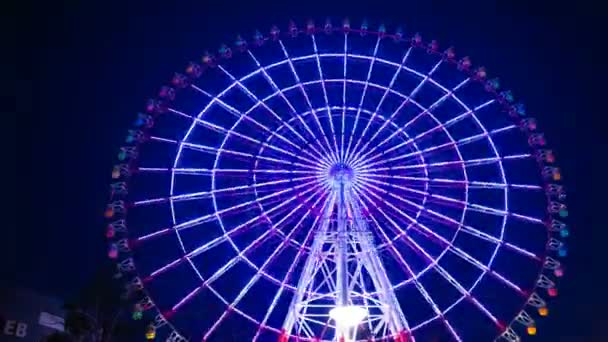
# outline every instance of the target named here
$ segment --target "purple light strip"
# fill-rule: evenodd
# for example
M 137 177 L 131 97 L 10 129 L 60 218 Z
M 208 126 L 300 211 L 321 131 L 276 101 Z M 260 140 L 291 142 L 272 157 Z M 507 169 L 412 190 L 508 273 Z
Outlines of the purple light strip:
M 486 102 L 471 110 L 467 110 L 463 113 L 449 120 L 442 124 L 436 126 L 426 131 L 421 133 L 415 137 L 411 138 L 404 142 L 395 146 L 388 150 L 383 151 L 384 154 L 390 151 L 410 144 L 414 142 L 428 134 L 440 129 L 445 129 L 458 122 L 470 115 L 474 115 L 474 111 L 478 111 L 496 100 L 491 100 Z M 364 160 L 368 162 L 381 156 L 383 153 L 379 153 L 367 159 L 365 158 L 368 156 L 380 147 L 392 139 L 399 131 L 403 131 L 404 128 L 402 127 L 368 151 L 359 157 L 358 163 L 360 163 Z M 452 96 L 452 98 L 457 99 L 457 97 Z
M 232 130 L 227 129 L 218 125 L 211 123 L 199 118 L 193 117 L 175 109 L 169 107 L 169 111 L 173 113 L 187 118 L 194 121 L 194 122 L 214 131 L 228 136 L 232 134 L 241 138 L 255 143 L 278 151 L 312 163 L 313 165 L 321 164 L 325 161 L 322 159 L 318 163 L 304 157 L 276 147 L 265 142 L 263 142 Z M 274 132 L 264 126 L 266 131 L 272 136 L 275 136 L 291 145 L 297 149 L 301 147 L 285 137 Z M 310 157 L 317 158 L 319 156 L 315 156 L 305 151 Z M 243 116 L 243 118 L 251 118 L 248 116 Z M 262 124 L 255 124 L 259 126 Z
M 409 244 L 415 246 L 417 250 L 424 254 L 427 259 L 433 266 L 433 268 L 461 293 L 462 297 L 460 298 L 466 298 L 472 302 L 476 307 L 486 314 L 495 324 L 495 325 L 500 326 L 500 324 L 494 315 L 486 308 L 473 296 L 446 270 L 438 263 L 438 259 L 434 258 L 429 254 L 419 245 L 412 239 L 406 235 L 406 239 L 408 240 Z M 444 316 L 447 312 L 447 310 L 442 313 Z
M 442 103 L 448 98 L 453 97 L 453 93 L 466 84 L 469 80 L 468 78 L 457 85 L 450 91 L 445 91 L 445 94 L 433 103 L 427 108 L 422 107 L 412 100 L 412 99 L 422 87 L 426 83 L 441 64 L 443 61 L 439 61 L 428 74 L 424 76 L 417 86 L 412 90 L 411 94 L 404 99 L 399 107 L 391 114 L 390 119 L 391 121 L 396 116 L 407 103 L 411 102 L 421 107 L 422 111 L 413 118 L 408 121 L 404 126 L 400 127 L 388 137 L 367 153 L 361 157 L 360 155 L 386 126 L 385 124 L 380 128 L 355 156 L 353 160 L 353 164 L 357 164 L 361 162 L 362 159 L 374 150 L 388 141 L 401 132 L 405 133 L 405 130 L 419 118 L 428 113 Z
M 445 202 L 454 203 L 466 210 L 467 209 L 487 214 L 502 216 L 511 216 L 534 223 L 544 224 L 542 220 L 524 215 L 517 214 L 502 210 L 493 208 L 478 204 L 470 203 L 446 196 L 434 194 L 419 190 L 413 189 L 408 187 L 376 180 L 362 176 L 358 177 L 364 181 L 368 181 L 367 185 L 379 190 L 379 191 L 388 193 L 388 190 L 384 190 L 368 182 L 371 182 L 390 187 L 398 188 L 405 191 L 412 192 L 425 196 L 441 200 Z M 410 201 L 410 203 L 419 209 L 423 208 Z M 398 196 L 392 193 L 388 194 L 392 196 Z
M 324 81 L 325 83 L 330 82 L 339 82 L 343 83 L 347 82 L 352 83 L 365 85 L 365 82 L 362 81 L 348 80 L 341 79 L 337 80 L 329 79 Z M 467 114 L 466 112 L 465 114 L 448 121 L 446 124 L 451 124 L 465 117 Z M 382 86 L 377 85 L 369 83 L 368 86 L 373 86 L 386 91 L 389 88 Z M 311 81 L 303 83 L 303 85 L 313 84 L 322 82 L 319 80 L 315 81 Z M 300 85 L 295 85 L 281 90 L 281 92 L 298 87 Z M 389 89 L 390 92 L 407 99 L 404 95 L 393 91 Z M 421 106 L 414 101 L 410 100 L 410 102 L 414 104 L 424 110 L 425 108 Z M 441 129 L 441 126 L 438 126 L 430 131 Z M 344 110 L 344 108 L 339 107 L 335 107 L 335 108 Z M 355 110 L 364 110 L 359 108 L 355 108 Z M 276 93 L 282 95 L 278 90 Z M 276 94 L 268 97 L 270 98 L 276 95 Z M 274 63 L 278 65 L 282 63 Z M 494 100 L 487 102 L 490 103 Z M 432 82 L 432 79 L 428 79 Z M 394 125 L 396 124 L 390 122 Z M 267 99 L 262 100 L 266 101 Z M 445 90 L 446 92 L 449 90 Z M 478 107 L 482 107 L 482 105 Z
M 370 216 L 381 234 L 379 235 L 385 240 L 393 255 L 402 266 L 404 266 L 411 279 L 420 293 L 428 304 L 429 304 L 436 315 L 436 317 L 440 317 L 452 335 L 457 341 L 461 341 L 461 339 L 437 305 L 421 283 L 418 281 L 417 277 L 409 265 L 399 251 L 395 247 L 382 227 L 372 215 Z M 357 196 L 362 206 L 369 212 L 370 210 L 360 196 L 363 195 L 372 204 L 374 203 L 362 191 L 355 188 L 355 196 Z M 391 219 L 380 207 L 376 209 L 393 225 L 395 229 L 401 232 L 405 235 L 405 232 L 400 228 L 398 224 Z M 409 330 L 413 331 L 414 329 Z
M 262 66 L 250 50 L 247 51 L 249 55 L 258 67 L 260 72 L 261 71 L 264 77 L 271 86 L 279 95 L 283 99 L 290 109 L 294 117 L 298 118 L 304 127 L 311 136 L 315 138 L 314 140 L 320 149 L 327 153 L 325 149 L 320 143 L 316 136 L 311 129 L 302 118 L 298 113 L 295 108 L 284 94 L 284 90 L 279 89 L 277 85 L 274 81 L 266 71 L 267 67 Z M 327 157 L 319 152 L 321 158 L 325 159 Z M 331 164 L 331 163 L 328 159 L 328 163 Z M 287 62 L 286 59 L 283 63 Z M 276 65 L 283 64 L 281 63 Z
M 392 88 L 399 74 L 402 69 L 399 66 L 396 70 L 388 86 L 384 92 L 383 95 L 379 101 L 377 106 L 370 119 L 367 123 L 365 127 L 354 146 L 353 151 L 353 161 L 356 160 L 359 153 L 357 149 L 363 138 L 366 134 L 372 122 L 378 113 L 380 108 L 389 92 Z M 406 51 L 401 61 L 400 66 L 403 66 L 406 62 L 413 47 L 409 47 Z M 409 100 L 409 98 L 404 101 L 405 102 Z M 379 130 L 383 129 L 381 127 Z M 348 163 L 348 161 L 345 162 Z
M 206 280 L 202 284 L 173 306 L 172 310 L 175 311 L 190 300 L 195 295 L 203 289 L 209 286 L 216 280 L 240 261 L 245 258 L 245 254 L 250 250 L 256 247 L 270 234 L 272 230 L 276 230 L 278 226 L 278 222 L 277 225 L 273 225 L 271 229 L 263 234 L 252 242 L 235 257 L 233 258 Z M 201 253 L 196 251 L 200 250 L 198 249 L 188 254 L 187 258 L 190 258 Z M 288 214 L 282 222 L 290 216 L 298 209 L 302 206 L 298 206 Z M 263 269 L 256 268 L 257 272 L 262 273 Z M 287 202 L 286 201 L 276 207 L 284 206 Z M 316 193 L 305 200 L 309 201 Z M 240 226 L 244 228 L 244 225 Z M 230 307 L 234 307 L 229 305 L 228 305 Z
M 515 155 L 492 157 L 475 159 L 467 160 L 456 160 L 432 163 L 428 164 L 402 165 L 391 167 L 386 167 L 370 169 L 367 169 L 366 172 L 373 173 L 380 171 L 398 170 L 402 170 L 424 168 L 429 168 L 451 166 L 455 165 L 474 166 L 485 165 L 497 162 L 503 160 L 511 160 L 524 159 L 534 157 L 530 154 L 519 154 Z
M 262 275 L 262 273 L 268 265 L 269 265 L 274 261 L 276 257 L 283 249 L 287 247 L 289 240 L 299 229 L 303 221 L 309 216 L 311 209 L 308 209 L 296 224 L 292 230 L 288 233 L 283 243 L 273 250 L 273 251 L 256 273 L 243 288 L 232 302 L 219 318 L 206 333 L 204 338 L 208 339 L 227 316 L 231 312 L 232 308 L 236 307 Z M 321 201 L 322 197 L 319 197 L 312 205 L 316 205 Z M 288 217 L 293 214 L 294 210 L 284 217 L 281 221 L 283 221 Z M 316 195 L 316 193 L 307 198 L 306 202 Z M 281 223 L 277 222 L 276 227 Z M 271 231 L 272 229 L 264 233 L 265 234 Z M 277 229 L 273 225 L 273 229 Z M 298 206 L 301 207 L 302 203 Z
M 170 228 L 166 228 L 140 237 L 136 240 L 141 242 L 164 234 L 168 232 L 174 230 Z M 209 242 L 204 248 L 210 248 L 225 241 L 226 235 L 217 238 Z M 260 215 L 251 219 L 244 224 L 232 230 L 232 233 L 238 232 L 243 226 L 247 224 L 251 224 L 262 217 L 264 215 Z M 259 201 L 274 197 L 277 193 L 273 193 L 258 200 Z M 308 192 L 313 190 L 319 186 L 316 185 L 301 193 L 300 196 Z M 212 214 L 206 215 L 204 221 L 199 223 L 203 223 L 214 215 Z M 286 191 L 293 190 L 301 186 L 296 186 L 298 187 L 291 188 L 281 191 L 281 193 L 285 193 Z M 272 209 L 266 212 L 271 212 L 279 208 L 280 206 Z M 247 203 L 247 205 L 251 204 L 257 201 L 255 200 Z M 229 209 L 233 209 L 236 207 L 226 208 Z M 203 251 L 207 249 L 203 249 Z
M 144 200 L 133 202 L 133 206 L 149 205 L 147 204 L 162 203 L 171 200 L 175 202 L 189 200 L 194 200 L 209 197 L 209 196 L 223 193 L 257 188 L 274 185 L 288 183 L 292 181 L 296 181 L 312 179 L 318 179 L 318 176 L 303 176 L 305 177 L 300 177 L 288 179 L 284 179 L 260 183 L 256 183 L 248 185 L 243 185 L 200 192 L 183 194 L 166 197 Z
M 309 185 L 317 184 L 319 183 L 315 180 L 308 182 L 283 190 L 261 197 L 256 200 L 247 201 L 234 206 L 217 211 L 212 214 L 205 215 L 201 217 L 187 221 L 183 223 L 175 225 L 173 229 L 179 230 L 192 227 L 203 223 L 208 221 L 208 220 L 216 218 L 220 215 L 232 211 L 236 209 L 242 208 L 252 204 L 258 201 L 261 201 L 279 196 L 279 195 L 284 194 Z
M 437 100 L 427 108 L 421 106 L 415 101 L 411 99 L 422 87 L 430 77 L 437 69 L 441 65 L 442 61 L 441 59 L 426 76 L 419 83 L 417 87 L 413 89 L 410 97 L 406 97 L 402 103 L 399 107 L 391 116 L 392 119 L 396 113 L 408 103 L 414 103 L 418 106 L 421 107 L 422 111 L 403 126 L 399 128 L 392 134 L 386 139 L 390 140 L 396 135 L 400 133 L 405 131 L 408 127 L 425 114 L 429 113 L 433 109 L 444 101 L 451 96 L 452 96 L 453 92 L 466 83 L 468 79 L 462 82 L 454 88 L 454 90 L 446 92 L 442 97 Z M 363 150 L 363 148 L 353 159 L 353 164 L 357 164 L 361 161 L 357 159 L 359 155 Z M 366 144 L 367 147 L 370 144 Z M 397 69 L 400 70 L 401 68 Z
M 218 67 L 242 89 L 256 104 L 251 109 L 247 111 L 246 115 L 248 115 L 252 110 L 258 106 L 262 106 L 276 119 L 283 125 L 289 129 L 292 132 L 301 140 L 308 146 L 308 141 L 298 132 L 290 125 L 286 122 L 273 110 L 264 102 L 266 101 L 261 101 L 253 92 L 224 68 L 220 64 Z M 318 155 L 317 157 L 323 158 L 323 155 L 316 149 L 312 148 Z M 292 143 L 295 147 L 296 145 Z
M 300 204 L 295 207 L 287 214 L 276 223 L 271 226 L 269 230 L 267 230 L 253 241 L 222 267 L 206 280 L 205 284 L 211 284 L 239 261 L 243 259 L 248 252 L 261 245 L 270 235 L 275 233 L 280 225 L 290 218 L 293 214 L 304 206 L 304 203 L 308 203 L 312 198 L 320 193 L 323 189 L 319 189 L 307 198 Z M 283 247 L 287 244 L 293 234 L 293 230 L 285 237 Z M 256 270 L 258 274 L 262 274 L 264 266 Z M 275 210 L 285 205 L 285 202 L 283 202 L 277 206 Z M 266 265 L 271 259 L 267 259 L 264 265 Z M 295 201 L 295 196 L 290 199 Z M 239 228 L 246 227 L 246 225 L 238 227 Z M 319 197 L 320 200 L 323 197 Z M 309 210 L 306 212 L 310 212 L 310 208 Z
M 453 184 L 467 186 L 470 188 L 478 188 L 501 189 L 510 188 L 532 190 L 543 190 L 543 187 L 538 185 L 514 184 L 509 184 L 490 182 L 470 181 L 449 179 L 435 178 L 421 177 L 405 176 L 382 174 L 375 174 L 368 171 L 372 170 L 366 170 L 366 172 L 358 173 L 358 175 L 370 177 L 385 178 L 392 178 L 410 181 L 428 183 L 436 183 Z M 387 168 L 381 168 L 373 169 L 376 171 L 383 169 L 389 170 L 388 166 Z M 413 193 L 419 190 L 412 189 Z M 393 169 L 397 169 L 399 167 L 393 167 Z M 424 196 L 424 193 L 420 194 Z
M 332 119 L 331 111 L 324 79 L 323 71 L 322 70 L 318 53 L 317 46 L 314 33 L 311 37 L 312 39 L 314 52 L 316 57 L 316 61 L 319 77 L 322 87 L 324 98 L 326 105 L 328 114 L 327 118 L 328 118 L 329 125 L 334 147 L 335 149 L 335 153 L 337 160 L 340 160 L 340 154 L 336 139 L 336 135 Z
M 292 262 L 281 283 L 281 285 L 278 289 L 262 321 L 259 326 L 255 336 L 254 335 L 253 341 L 257 341 L 257 340 L 263 328 L 269 328 L 266 324 L 285 288 L 294 270 L 300 259 L 304 254 L 304 249 L 300 248 L 297 253 Z M 313 232 L 316 229 L 313 229 L 317 224 L 319 220 L 320 216 L 316 216 L 314 221 L 311 226 L 304 240 L 304 245 L 308 244 L 314 236 Z M 335 204 L 335 196 L 332 197 L 328 196 L 327 197 L 323 207 Z
M 175 266 L 181 262 L 186 260 L 190 262 L 192 258 L 220 245 L 226 241 L 230 240 L 231 236 L 242 232 L 240 231 L 247 228 L 265 216 L 261 214 L 227 232 L 221 236 L 214 239 L 186 254 L 182 257 L 158 269 L 150 274 L 152 278 L 162 273 Z M 265 214 L 273 213 L 285 205 L 285 202 L 282 203 L 266 211 Z M 266 273 L 262 272 L 263 274 L 273 282 L 278 283 L 278 281 Z M 304 194 L 314 190 L 314 187 L 302 193 Z M 323 189 L 321 189 L 312 194 L 314 196 Z M 246 258 L 244 259 L 251 265 L 253 264 Z M 195 266 L 195 270 L 198 275 L 198 271 Z M 256 269 L 255 264 L 253 269 Z M 199 273 L 199 277 L 202 278 Z
M 493 314 L 481 304 L 475 297 L 471 296 L 469 292 L 444 269 L 438 264 L 438 261 L 445 252 L 437 259 L 433 258 L 425 249 L 420 246 L 400 229 L 399 225 L 394 222 L 381 208 L 377 208 L 382 214 L 397 230 L 401 231 L 400 235 L 401 235 L 405 238 L 408 245 L 416 247 L 414 248 L 426 256 L 429 261 L 427 268 L 432 267 L 435 269 L 451 284 L 463 295 L 457 302 L 466 297 L 470 300 L 498 326 L 500 326 L 500 324 Z M 442 319 L 453 335 L 458 336 L 445 317 L 445 315 L 451 307 L 443 312 L 440 311 L 431 305 L 436 314 L 436 316 L 426 321 L 411 329 L 413 331 L 422 327 L 437 318 Z M 392 248 L 393 248 L 392 243 L 375 218 L 372 215 L 372 219 Z M 419 290 L 422 286 L 416 279 L 425 271 L 422 271 L 417 275 L 410 278 Z M 432 299 L 426 291 L 421 292 L 427 301 L 432 301 Z M 372 205 L 374 203 L 366 195 L 362 193 Z M 405 263 L 405 261 L 402 256 L 399 261 Z M 401 254 L 397 251 L 399 255 Z
M 156 237 L 161 236 L 173 230 L 169 228 L 165 228 L 160 230 L 159 230 L 152 233 L 141 236 L 136 239 L 138 241 L 143 241 Z
M 270 169 L 230 169 L 220 168 L 216 169 L 200 168 L 162 168 L 140 167 L 136 170 L 139 172 L 173 172 L 179 175 L 208 175 L 222 173 L 243 173 L 250 174 L 257 173 L 280 174 L 319 174 L 319 171 L 301 170 L 292 170 Z
M 222 101 L 219 97 L 222 96 L 235 85 L 238 83 L 233 82 L 233 84 L 220 93 L 218 96 L 214 97 L 210 103 L 198 114 L 196 122 L 201 123 L 205 122 L 201 118 L 205 112 L 207 112 L 211 106 L 215 103 L 217 103 L 231 114 L 239 119 L 243 119 L 248 121 L 252 123 L 260 128 L 272 136 L 276 136 L 277 138 L 282 140 L 287 143 L 299 149 L 300 147 L 293 142 L 287 138 L 271 130 L 267 127 L 248 115 L 256 106 L 252 107 L 248 112 L 244 114 L 239 111 L 231 106 Z M 204 94 L 208 94 L 201 89 L 194 85 L 191 85 L 192 88 Z M 220 128 L 228 134 L 232 134 L 236 133 L 234 129 L 228 130 Z M 221 127 L 216 125 L 211 124 L 214 128 Z M 189 135 L 190 131 L 189 131 L 184 141 L 186 141 Z
M 495 325 L 500 326 L 500 324 L 494 315 L 486 308 L 459 283 L 449 272 L 439 265 L 438 260 L 434 258 L 412 239 L 408 236 L 405 237 L 411 245 L 415 246 L 417 250 L 423 253 L 429 262 L 432 263 L 434 269 L 441 275 L 453 286 L 460 292 L 463 297 L 468 299 L 491 319 L 495 324 Z M 443 315 L 448 311 L 446 310 Z
M 345 143 L 345 129 L 346 103 L 346 85 L 347 63 L 348 39 L 348 34 L 349 33 L 345 32 L 344 37 L 344 45 L 343 68 L 343 81 L 342 104 L 342 111 L 341 130 L 341 134 L 340 157 L 340 161 L 344 162 L 345 153 L 344 149 Z
M 485 272 L 495 276 L 504 283 L 520 293 L 524 291 L 520 288 L 495 271 L 491 269 L 453 244 L 423 224 L 418 222 L 412 218 L 406 213 L 391 203 L 387 201 L 381 196 L 369 189 L 364 189 L 380 201 L 390 207 L 413 224 L 413 228 L 417 230 L 421 229 L 436 238 L 428 240 L 443 247 L 447 247 L 449 249 L 456 255 L 467 261 L 476 267 Z M 366 194 L 362 192 L 362 195 L 367 198 Z M 442 243 L 437 243 L 438 240 Z M 373 203 L 369 198 L 368 200 Z M 422 235 L 427 235 L 423 233 Z
M 350 150 L 352 142 L 353 137 L 357 127 L 360 116 L 361 110 L 365 98 L 374 64 L 375 64 L 377 53 L 379 47 L 380 41 L 380 37 L 378 37 L 376 43 L 373 53 L 373 56 L 370 63 L 366 79 L 357 112 L 352 130 L 350 135 L 348 144 L 345 155 L 345 163 L 348 163 L 350 156 Z
M 183 258 L 179 258 L 167 264 L 156 270 L 149 275 L 152 277 L 154 277 L 168 270 L 182 262 L 185 259 Z
M 499 133 L 518 127 L 514 125 L 510 125 L 505 127 L 487 132 L 464 138 L 454 142 L 450 142 L 435 146 L 427 148 L 423 150 L 418 151 L 379 161 L 371 162 L 371 161 L 380 157 L 384 154 L 388 152 L 388 150 L 378 154 L 368 159 L 366 164 L 360 166 L 361 170 L 367 169 L 372 166 L 377 165 L 384 164 L 388 162 L 392 162 L 414 156 L 424 154 L 438 150 L 448 147 L 452 147 L 464 145 L 490 136 Z M 413 140 L 411 141 L 407 141 L 399 145 L 403 145 L 407 143 L 411 143 Z M 417 138 L 411 138 L 415 140 Z M 396 148 L 390 148 L 393 150 Z
M 374 185 L 367 182 L 368 181 L 379 183 L 386 186 L 389 183 L 385 183 L 363 178 L 362 181 L 364 185 L 375 189 L 382 193 L 383 193 L 419 210 L 426 212 L 438 218 L 448 221 L 457 227 L 457 230 L 461 230 L 466 233 L 497 245 L 504 245 L 524 255 L 532 258 L 538 260 L 538 256 L 524 249 L 505 242 L 501 239 L 495 237 L 481 231 L 473 227 L 466 225 L 440 213 L 417 204 L 403 197 L 382 189 Z M 392 185 L 393 187 L 408 191 L 420 192 L 424 194 L 424 192 L 398 185 Z M 399 234 L 393 239 L 395 240 L 400 238 Z M 442 221 L 438 221 L 441 223 L 449 227 L 449 226 Z M 466 211 L 467 207 L 465 204 L 464 208 Z M 425 194 L 428 195 L 433 196 L 429 194 Z
M 307 93 L 304 88 L 300 79 L 296 71 L 292 61 L 282 41 L 279 39 L 279 43 L 287 60 L 293 75 L 299 88 L 305 99 L 309 108 L 313 113 L 313 117 L 318 126 L 320 131 L 320 135 L 323 137 L 328 149 L 324 151 L 329 154 L 331 162 L 337 163 L 338 161 L 337 156 L 333 154 L 329 141 L 326 134 L 323 129 L 315 110 L 313 109 L 312 104 Z M 321 82 L 323 80 L 318 80 Z
M 273 162 L 286 165 L 296 165 L 301 167 L 320 171 L 325 169 L 321 164 L 317 163 L 312 165 L 304 164 L 296 162 L 291 162 L 280 159 L 247 153 L 233 150 L 229 149 L 212 147 L 199 144 L 195 144 L 183 141 L 181 142 L 159 137 L 154 136 L 150 137 L 150 141 L 151 140 L 175 144 L 181 144 L 179 145 L 192 150 L 204 152 L 212 154 L 225 153 L 248 158 L 253 159 L 259 159 Z M 288 153 L 291 155 L 293 153 Z

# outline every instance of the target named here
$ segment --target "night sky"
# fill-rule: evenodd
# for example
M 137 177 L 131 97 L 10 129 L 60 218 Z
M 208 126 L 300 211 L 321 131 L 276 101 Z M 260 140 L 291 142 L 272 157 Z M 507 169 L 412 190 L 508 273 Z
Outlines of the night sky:
M 499 76 L 505 88 L 510 88 L 536 118 L 556 153 L 568 190 L 572 229 L 565 281 L 550 316 L 539 323 L 538 341 L 607 341 L 608 311 L 605 258 L 608 236 L 603 211 L 606 207 L 605 193 L 602 189 L 606 171 L 607 139 L 603 124 L 604 106 L 593 104 L 593 98 L 601 98 L 603 60 L 601 31 L 605 21 L 599 9 L 583 3 L 567 2 L 568 6 L 559 6 L 553 1 L 540 5 L 459 1 L 439 2 L 438 1 L 351 1 L 243 2 L 209 1 L 151 3 L 67 1 L 61 4 L 31 6 L 8 21 L 15 40 L 18 66 L 6 72 L 16 80 L 2 84 L 3 92 L 15 90 L 15 110 L 7 110 L 9 138 L 5 200 L 4 232 L 1 242 L 4 264 L 0 278 L 3 285 L 27 287 L 52 295 L 67 296 L 86 284 L 105 261 L 103 212 L 115 154 L 138 110 L 142 109 L 145 100 L 190 60 L 197 60 L 205 49 L 215 50 L 221 41 L 231 43 L 237 33 L 250 35 L 255 27 L 265 31 L 275 23 L 285 28 L 290 17 L 302 25 L 309 16 L 322 22 L 329 15 L 337 22 L 346 15 L 357 23 L 366 16 L 373 27 L 381 20 L 390 27 L 403 24 L 407 33 L 418 31 L 427 39 L 437 39 L 443 47 L 454 45 L 459 54 L 471 56 L 473 62 L 485 65 L 490 74 Z

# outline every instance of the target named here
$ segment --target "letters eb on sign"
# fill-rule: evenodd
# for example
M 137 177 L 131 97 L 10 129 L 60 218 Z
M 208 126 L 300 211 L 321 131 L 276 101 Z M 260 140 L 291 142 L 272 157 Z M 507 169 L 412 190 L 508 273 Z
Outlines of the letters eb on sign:
M 9 336 L 14 336 L 16 337 L 23 338 L 27 336 L 27 323 L 21 322 L 14 320 L 6 320 L 5 324 L 3 328 L 3 334 Z

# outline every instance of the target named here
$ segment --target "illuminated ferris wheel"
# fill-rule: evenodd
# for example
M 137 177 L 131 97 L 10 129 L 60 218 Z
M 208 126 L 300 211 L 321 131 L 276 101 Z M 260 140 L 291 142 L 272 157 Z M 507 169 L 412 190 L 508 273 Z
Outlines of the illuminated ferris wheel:
M 150 320 L 146 336 L 171 341 L 383 341 L 474 341 L 495 340 L 518 341 L 523 334 L 536 335 L 538 316 L 548 316 L 548 299 L 557 296 L 557 280 L 564 272 L 558 259 L 566 256 L 567 212 L 560 171 L 543 135 L 520 103 L 481 67 L 473 67 L 468 57 L 457 58 L 452 48 L 443 51 L 435 41 L 424 42 L 418 34 L 408 38 L 399 30 L 389 34 L 383 25 L 372 32 L 365 23 L 354 29 L 346 20 L 341 27 L 290 24 L 284 33 L 274 26 L 267 36 L 257 32 L 250 42 L 238 37 L 233 46 L 222 45 L 217 54 L 205 54 L 200 63 L 192 63 L 160 90 L 158 99 L 150 100 L 130 131 L 112 174 L 111 199 L 105 214 L 108 219 L 109 256 L 117 260 L 119 273 L 127 282 L 127 292 L 135 299 L 134 318 Z

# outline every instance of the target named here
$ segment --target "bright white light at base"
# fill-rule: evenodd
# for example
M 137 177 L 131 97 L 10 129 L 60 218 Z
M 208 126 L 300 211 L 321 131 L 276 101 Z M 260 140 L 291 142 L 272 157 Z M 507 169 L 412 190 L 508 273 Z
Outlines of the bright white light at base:
M 336 323 L 339 326 L 347 328 L 354 327 L 358 325 L 366 318 L 368 313 L 366 309 L 358 306 L 343 306 L 341 307 L 336 307 L 330 310 L 329 315 Z

